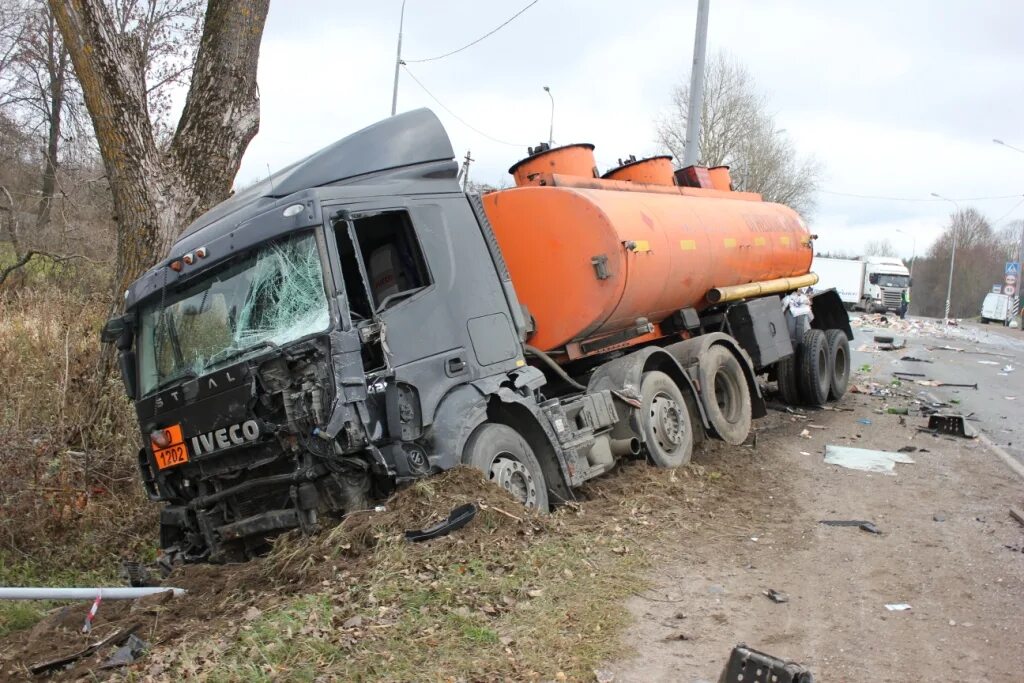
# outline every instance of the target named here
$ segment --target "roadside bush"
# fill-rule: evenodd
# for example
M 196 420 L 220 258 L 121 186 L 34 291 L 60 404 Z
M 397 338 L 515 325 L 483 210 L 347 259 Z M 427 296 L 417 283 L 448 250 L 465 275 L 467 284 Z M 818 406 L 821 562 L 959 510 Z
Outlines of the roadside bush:
M 119 557 L 151 547 L 156 526 L 154 506 L 147 504 L 133 464 L 139 439 L 130 402 L 124 396 L 118 376 L 101 378 L 99 332 L 111 304 L 106 288 L 95 285 L 106 278 L 88 265 L 75 267 L 74 283 L 66 279 L 67 273 L 32 273 L 31 283 L 0 291 L 0 578 L 0 583 L 56 583 L 71 572 L 113 577 Z

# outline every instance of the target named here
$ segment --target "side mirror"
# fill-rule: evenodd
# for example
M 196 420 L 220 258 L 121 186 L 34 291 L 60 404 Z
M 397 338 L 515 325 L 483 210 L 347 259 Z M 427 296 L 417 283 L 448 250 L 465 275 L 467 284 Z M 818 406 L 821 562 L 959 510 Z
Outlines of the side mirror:
M 128 329 L 128 323 L 123 316 L 108 320 L 100 332 L 101 343 L 116 343 Z
M 908 280 L 908 288 L 912 287 L 913 286 L 913 282 L 912 278 Z

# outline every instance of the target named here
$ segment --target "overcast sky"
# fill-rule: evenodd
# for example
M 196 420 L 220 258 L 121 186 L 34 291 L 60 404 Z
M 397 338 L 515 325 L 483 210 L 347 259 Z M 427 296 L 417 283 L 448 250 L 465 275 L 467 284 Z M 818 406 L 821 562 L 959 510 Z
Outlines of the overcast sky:
M 936 191 L 1004 222 L 1024 217 L 1024 154 L 991 142 L 994 137 L 1024 149 L 1024 1 L 908 1 L 814 2 L 711 0 L 708 51 L 727 50 L 751 70 L 779 123 L 802 153 L 815 155 L 824 165 L 825 177 L 811 224 L 820 249 L 858 252 L 867 240 L 887 237 L 909 259 L 915 235 L 919 255 L 934 240 L 953 205 L 930 197 Z M 445 59 L 417 64 L 411 61 L 449 52 L 483 35 L 528 4 L 529 0 L 407 0 L 402 54 L 412 73 L 464 124 L 439 105 L 403 71 L 399 86 L 398 111 L 430 106 L 446 125 L 458 157 L 472 150 L 472 178 L 495 185 L 508 177 L 506 168 L 526 154 L 526 146 L 547 138 L 551 102 L 541 86 L 549 85 L 555 99 L 555 143 L 592 142 L 602 172 L 626 154 L 647 155 L 657 150 L 653 122 L 668 104 L 672 87 L 689 78 L 697 0 L 541 0 L 510 24 L 473 47 Z M 401 0 L 272 0 L 260 57 L 261 130 L 248 149 L 237 181 L 243 185 L 389 114 Z M 895 201 L 851 197 L 847 193 L 919 200 Z

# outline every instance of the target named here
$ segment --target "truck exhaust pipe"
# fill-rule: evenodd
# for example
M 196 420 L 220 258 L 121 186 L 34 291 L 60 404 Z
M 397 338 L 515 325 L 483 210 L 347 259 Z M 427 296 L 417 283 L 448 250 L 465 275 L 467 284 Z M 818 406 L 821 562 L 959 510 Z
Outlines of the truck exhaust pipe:
M 633 437 L 626 439 L 614 439 L 610 440 L 610 448 L 612 453 L 616 456 L 635 456 L 639 454 L 641 449 L 641 444 L 638 438 Z

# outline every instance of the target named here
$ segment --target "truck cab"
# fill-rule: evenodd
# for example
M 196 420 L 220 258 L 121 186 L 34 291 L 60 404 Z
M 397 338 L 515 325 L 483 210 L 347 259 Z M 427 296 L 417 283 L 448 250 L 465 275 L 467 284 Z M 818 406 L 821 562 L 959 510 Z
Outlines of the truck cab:
M 900 259 L 892 257 L 867 257 L 865 261 L 863 295 L 862 293 L 863 308 L 869 312 L 899 311 L 903 294 L 911 285 L 909 271 Z

